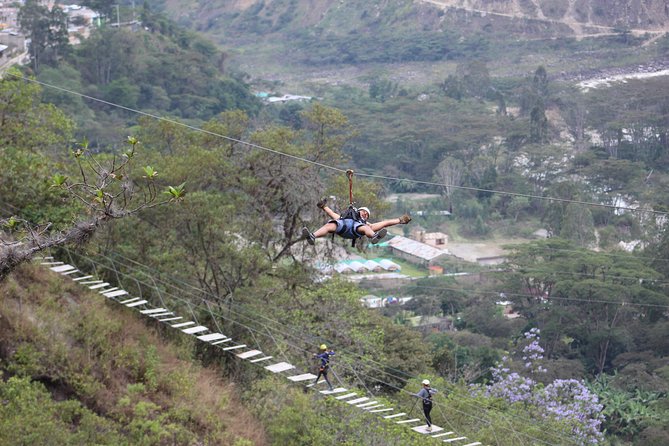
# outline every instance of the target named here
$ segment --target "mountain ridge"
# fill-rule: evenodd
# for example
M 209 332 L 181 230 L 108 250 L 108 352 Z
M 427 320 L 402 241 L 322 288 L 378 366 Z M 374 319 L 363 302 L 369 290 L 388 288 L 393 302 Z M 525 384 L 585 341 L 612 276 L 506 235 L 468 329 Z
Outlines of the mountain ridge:
M 385 20 L 390 24 L 399 25 L 405 22 L 410 22 L 426 31 L 442 31 L 455 25 L 462 27 L 461 31 L 489 31 L 497 29 L 496 20 L 505 24 L 504 29 L 515 35 L 544 37 L 548 34 L 554 37 L 597 35 L 627 30 L 635 34 L 669 32 L 669 5 L 662 0 L 616 0 L 612 1 L 602 0 L 389 0 L 373 2 L 363 2 L 356 0 L 333 2 L 325 0 L 236 0 L 192 1 L 190 7 L 184 7 L 183 3 L 172 0 L 165 0 L 164 7 L 171 15 L 197 23 L 201 30 L 219 26 L 222 20 L 231 25 L 226 27 L 226 34 L 245 21 L 252 25 L 250 31 L 259 34 L 269 34 L 283 30 L 317 27 L 336 34 L 360 25 L 370 27 Z

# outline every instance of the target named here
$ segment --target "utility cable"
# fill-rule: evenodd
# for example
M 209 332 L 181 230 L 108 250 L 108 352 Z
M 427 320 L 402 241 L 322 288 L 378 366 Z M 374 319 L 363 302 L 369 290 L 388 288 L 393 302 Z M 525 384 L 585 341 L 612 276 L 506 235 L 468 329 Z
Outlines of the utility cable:
M 669 309 L 669 305 L 638 303 L 626 301 L 610 301 L 599 299 L 593 299 L 575 298 L 555 296 L 549 296 L 545 298 L 549 301 L 556 300 L 561 301 L 604 304 L 627 306 L 643 307 L 663 309 Z M 408 288 L 428 289 L 438 291 L 450 291 L 477 294 L 488 294 L 500 299 L 499 292 L 493 291 L 484 291 L 466 288 L 433 286 L 415 285 L 407 285 Z M 528 294 L 504 292 L 505 296 L 533 299 L 539 299 L 543 296 L 539 296 Z

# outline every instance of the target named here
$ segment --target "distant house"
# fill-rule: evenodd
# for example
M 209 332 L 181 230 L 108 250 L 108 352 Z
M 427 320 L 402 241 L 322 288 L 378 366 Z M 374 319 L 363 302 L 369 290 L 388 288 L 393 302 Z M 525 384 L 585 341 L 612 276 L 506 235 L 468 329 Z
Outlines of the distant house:
M 271 103 L 281 102 L 298 101 L 308 101 L 312 99 L 312 97 L 308 96 L 302 96 L 289 94 L 285 94 L 285 95 L 278 97 L 274 96 L 266 98 L 267 101 Z
M 448 235 L 441 232 L 427 232 L 422 229 L 417 229 L 419 230 L 412 231 L 411 235 L 413 239 L 434 247 L 445 250 L 448 243 Z
M 422 265 L 426 267 L 430 266 L 436 260 L 448 254 L 448 251 L 436 248 L 421 242 L 401 236 L 394 236 L 388 243 L 388 245 L 394 255 L 416 264 Z
M 371 308 L 382 308 L 388 306 L 403 305 L 407 302 L 414 298 L 412 297 L 403 297 L 399 298 L 394 296 L 382 297 L 374 296 L 376 295 L 369 295 L 363 296 L 360 300 L 366 307 Z
M 451 319 L 446 317 L 432 316 L 417 316 L 410 319 L 411 324 L 424 334 L 445 332 L 453 329 L 453 324 Z

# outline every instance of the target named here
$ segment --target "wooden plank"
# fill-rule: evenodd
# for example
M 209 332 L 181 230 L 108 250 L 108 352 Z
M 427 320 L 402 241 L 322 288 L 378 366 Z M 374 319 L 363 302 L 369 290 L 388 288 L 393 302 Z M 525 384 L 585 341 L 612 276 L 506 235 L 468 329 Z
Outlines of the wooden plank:
M 175 314 L 172 312 L 162 312 L 164 313 L 153 314 L 149 315 L 154 318 L 163 317 L 173 315 Z
M 165 322 L 177 320 L 183 319 L 183 317 L 179 316 L 175 317 L 174 317 L 163 319 L 159 319 L 160 322 Z
M 438 435 L 433 435 L 432 438 L 437 438 L 449 435 L 453 435 L 455 433 L 451 431 L 447 432 L 445 432 L 437 434 Z
M 370 411 L 374 410 L 375 409 L 379 409 L 385 407 L 385 404 L 378 404 L 374 405 L 363 407 L 363 410 Z
M 473 442 L 475 443 L 470 443 L 463 446 L 478 446 L 482 444 L 481 442 Z
M 227 338 L 222 340 L 210 343 L 213 345 L 217 345 L 229 342 L 233 341 L 232 340 L 231 338 Z
M 356 404 L 361 403 L 367 401 L 369 401 L 370 398 L 366 397 L 362 397 L 360 398 L 355 399 L 347 401 L 345 401 L 349 404 Z
M 425 423 L 425 425 L 417 426 L 411 429 L 415 431 L 422 434 L 430 434 L 442 431 L 444 430 L 444 428 L 437 426 L 433 424 L 431 427 L 431 430 L 428 431 L 427 428 L 428 427 Z
M 94 276 L 90 275 L 85 275 L 87 276 L 76 277 L 78 278 L 73 278 L 73 281 L 79 281 L 91 278 Z
M 335 397 L 335 399 L 340 400 L 348 399 L 349 398 L 358 396 L 358 394 L 354 392 Z
M 216 341 L 227 338 L 227 336 L 221 333 L 211 333 L 213 334 L 209 334 L 198 336 L 197 337 L 198 339 L 205 342 L 209 342 Z
M 124 305 L 131 302 L 139 300 L 141 298 L 135 297 L 120 302 L 120 304 L 124 304 Z
M 170 325 L 174 328 L 179 328 L 191 325 L 195 325 L 195 322 L 191 321 L 187 322 L 185 322 L 172 325 Z
M 319 392 L 323 394 L 325 395 L 328 395 L 340 393 L 348 391 L 348 389 L 343 388 L 339 387 L 341 388 L 336 388 L 332 390 L 323 390 Z
M 268 366 L 264 368 L 274 373 L 277 373 L 295 368 L 295 366 L 285 362 L 282 362 Z
M 116 291 L 102 293 L 104 296 L 110 298 L 118 297 L 121 296 L 126 295 L 129 293 L 127 291 L 123 290 L 114 290 Z
M 245 352 L 237 354 L 236 356 L 243 359 L 247 359 L 262 354 L 262 352 L 258 350 L 250 350 Z
M 134 302 L 125 305 L 128 307 L 134 307 L 146 304 L 149 302 L 146 300 L 141 300 Z
M 68 275 L 73 274 L 81 271 L 77 269 L 75 269 L 73 270 L 68 271 L 60 274 L 64 275 Z
M 113 287 L 111 288 L 100 290 L 99 291 L 100 294 L 105 295 L 107 293 L 112 292 L 119 289 L 117 288 L 119 287 Z
M 467 438 L 467 437 L 462 436 L 464 437 L 458 437 L 444 440 L 443 442 L 448 443 L 455 441 L 463 440 Z
M 239 344 L 241 345 L 236 345 L 223 348 L 224 352 L 225 351 L 233 350 L 246 347 L 246 344 Z
M 366 402 L 363 404 L 357 404 L 356 407 L 361 408 L 365 408 L 370 406 L 374 406 L 379 403 L 377 402 L 379 401 L 369 401 L 371 402 Z M 351 403 L 349 402 L 349 404 L 353 404 Z
M 405 424 L 417 422 L 420 422 L 421 420 L 417 418 L 416 418 L 414 419 L 413 419 L 397 421 L 396 424 Z
M 392 411 L 395 409 L 391 408 L 385 408 L 387 409 L 370 410 L 370 413 L 378 413 Z
M 200 333 L 204 331 L 208 331 L 209 330 L 207 327 L 203 326 L 195 326 L 197 327 L 192 327 L 184 329 L 182 329 L 183 332 L 187 334 L 191 334 Z
M 273 358 L 273 356 L 266 356 L 261 358 L 250 360 L 251 363 L 255 363 L 265 361 Z
M 400 412 L 402 413 L 392 414 L 394 415 L 385 416 L 382 418 L 386 419 L 390 419 L 400 417 L 406 415 L 406 413 L 404 413 Z
M 92 290 L 102 288 L 107 286 L 111 284 L 104 282 L 102 283 L 96 284 L 88 287 Z
M 77 270 L 74 266 L 67 264 L 64 265 L 56 266 L 49 268 L 52 271 L 59 273 L 68 272 L 66 271 Z
M 92 281 L 87 281 L 79 282 L 83 285 L 91 285 L 99 283 L 103 283 L 103 280 L 90 280 Z
M 140 313 L 142 314 L 149 315 L 155 313 L 161 313 L 166 311 L 166 309 L 162 308 L 153 308 L 155 309 L 151 309 L 141 310 Z
M 289 375 L 288 379 L 294 382 L 299 382 L 304 381 L 313 380 L 317 378 L 317 376 L 310 373 L 307 373 L 298 375 L 290 376 Z

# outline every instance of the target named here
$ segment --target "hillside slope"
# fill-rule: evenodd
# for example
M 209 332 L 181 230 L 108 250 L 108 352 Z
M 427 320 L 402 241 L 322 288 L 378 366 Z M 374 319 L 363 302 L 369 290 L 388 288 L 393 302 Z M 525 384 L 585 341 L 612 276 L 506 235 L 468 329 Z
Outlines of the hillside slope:
M 165 0 L 160 3 L 171 15 L 194 24 L 202 30 L 223 27 L 228 38 L 242 31 L 261 35 L 284 31 L 297 31 L 312 27 L 322 28 L 325 32 L 342 34 L 355 29 L 359 31 L 385 23 L 400 27 L 413 26 L 417 29 L 437 31 L 454 26 L 464 31 L 490 30 L 504 24 L 508 31 L 528 37 L 544 35 L 548 29 L 557 36 L 575 35 L 579 36 L 613 32 L 617 29 L 629 29 L 641 32 L 669 32 L 669 5 L 663 0 L 615 0 L 388 0 L 372 2 L 355 0 L 334 2 L 326 0 L 215 0 L 211 1 L 193 0 L 185 7 L 184 2 Z
M 139 444 L 258 445 L 266 444 L 263 428 L 237 400 L 234 387 L 222 381 L 215 370 L 199 367 L 190 357 L 190 339 L 183 337 L 181 346 L 164 342 L 155 330 L 149 329 L 131 312 L 124 313 L 106 306 L 99 296 L 36 266 L 29 265 L 20 269 L 0 286 L 0 399 L 5 402 L 0 408 L 0 444 L 82 444 L 135 445 Z

